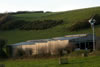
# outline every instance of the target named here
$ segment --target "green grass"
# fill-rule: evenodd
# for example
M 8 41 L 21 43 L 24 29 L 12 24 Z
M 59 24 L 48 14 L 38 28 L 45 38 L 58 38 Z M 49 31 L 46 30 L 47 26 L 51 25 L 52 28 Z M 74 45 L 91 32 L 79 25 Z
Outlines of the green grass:
M 45 39 L 54 37 L 58 37 L 71 34 L 81 34 L 88 33 L 92 33 L 92 32 L 91 28 L 83 30 L 71 32 L 66 30 L 59 30 L 59 27 L 58 30 L 55 28 L 46 30 L 41 30 L 35 31 L 37 30 L 32 31 L 34 30 L 28 31 L 22 30 L 24 31 L 18 30 L 5 31 L 1 32 L 3 31 L 0 32 L 0 37 L 8 40 L 8 44 L 12 44 L 25 41 L 29 40 L 38 39 Z M 99 32 L 100 34 L 100 25 L 95 27 L 95 32 L 97 36 L 100 36 Z
M 59 65 L 58 61 L 59 63 L 58 58 L 46 59 L 31 59 L 17 60 L 19 59 L 15 60 L 7 60 L 0 62 L 0 64 L 5 64 L 6 66 L 7 67 L 100 67 L 100 56 L 96 56 L 92 57 L 93 56 L 89 57 L 83 57 L 73 58 L 69 58 L 69 64 L 65 64 Z
M 20 19 L 29 21 L 40 20 L 49 19 L 60 20 L 58 19 L 64 20 L 64 24 L 59 25 L 55 27 L 45 30 L 29 30 L 31 31 L 20 30 L 0 31 L 0 38 L 3 38 L 8 40 L 8 44 L 12 44 L 24 41 L 36 39 L 43 39 L 47 38 L 58 37 L 70 34 L 81 34 L 88 33 L 92 33 L 92 32 L 91 28 L 86 29 L 77 31 L 72 31 L 71 33 L 68 29 L 68 27 L 75 23 L 86 19 L 89 18 L 94 14 L 100 14 L 100 7 L 97 7 L 93 8 L 84 9 L 69 11 L 61 12 L 45 13 L 31 13 L 27 14 L 29 13 L 23 14 L 19 14 L 13 15 L 14 17 L 13 21 L 14 20 L 18 20 Z M 96 26 L 95 27 L 95 32 L 97 36 L 100 36 L 100 25 Z
M 29 40 L 38 39 L 43 39 L 55 37 L 58 37 L 71 34 L 77 34 L 92 33 L 92 32 L 91 28 L 86 29 L 77 31 L 71 31 L 73 32 L 68 31 L 68 29 L 67 28 L 72 25 L 72 24 L 86 19 L 90 17 L 94 14 L 100 14 L 100 7 L 98 7 L 94 8 L 85 9 L 70 11 L 49 13 L 35 13 L 25 14 L 21 14 L 13 15 L 14 17 L 13 21 L 14 20 L 20 20 L 18 19 L 23 20 L 32 21 L 37 20 L 52 19 L 57 20 L 59 19 L 64 20 L 64 24 L 60 25 L 57 26 L 46 30 L 32 30 L 28 31 L 22 30 L 12 30 L 4 31 L 0 31 L 0 38 L 3 38 L 8 40 L 8 44 L 12 44 L 25 41 Z M 8 59 L 10 60 L 0 61 L 0 64 L 5 64 L 6 66 L 7 67 L 67 67 L 65 66 L 70 67 L 100 67 L 100 56 L 93 56 L 95 57 L 89 56 L 91 57 L 85 57 L 85 58 L 83 57 L 69 58 L 69 64 L 59 65 L 58 60 L 58 58 L 46 59 L 47 58 L 43 59 L 30 59 L 16 60 Z M 95 27 L 95 32 L 97 36 L 100 36 L 100 25 L 96 26 Z
M 13 15 L 14 17 L 14 19 L 19 20 L 19 19 L 22 20 L 31 21 L 36 20 L 40 18 L 50 16 L 48 15 L 57 14 L 55 13 L 24 13 L 26 14 L 21 14 Z

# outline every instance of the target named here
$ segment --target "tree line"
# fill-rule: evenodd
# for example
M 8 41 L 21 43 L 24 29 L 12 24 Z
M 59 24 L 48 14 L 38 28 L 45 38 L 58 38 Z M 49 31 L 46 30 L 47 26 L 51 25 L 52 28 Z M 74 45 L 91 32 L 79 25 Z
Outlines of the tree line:
M 17 14 L 21 14 L 32 13 L 53 13 L 50 11 L 45 11 L 47 12 L 41 11 L 19 11 L 15 12 L 9 12 L 7 13 L 11 15 L 15 14 L 13 15 Z M 0 13 L 0 15 L 4 15 L 6 13 Z

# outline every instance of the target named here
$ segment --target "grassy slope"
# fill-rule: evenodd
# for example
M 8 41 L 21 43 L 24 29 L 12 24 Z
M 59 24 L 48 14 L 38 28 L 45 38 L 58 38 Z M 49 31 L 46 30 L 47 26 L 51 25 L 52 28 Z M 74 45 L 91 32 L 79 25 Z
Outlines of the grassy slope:
M 25 20 L 29 20 L 31 21 L 39 19 L 39 20 L 48 19 L 54 19 L 59 20 L 57 19 L 62 19 L 64 20 L 64 24 L 57 26 L 56 27 L 45 30 L 41 30 L 35 31 L 37 30 L 31 31 L 33 30 L 29 31 L 22 31 L 18 30 L 6 31 L 1 31 L 0 33 L 0 37 L 3 38 L 7 39 L 8 40 L 8 44 L 11 44 L 24 41 L 28 40 L 37 39 L 50 38 L 54 37 L 63 36 L 69 34 L 75 34 L 86 33 L 90 33 L 92 32 L 90 28 L 88 29 L 86 29 L 84 30 L 71 32 L 66 29 L 74 23 L 81 21 L 90 17 L 94 14 L 100 14 L 100 7 L 96 7 L 96 8 L 85 9 L 70 11 L 61 12 L 47 13 L 39 13 L 35 14 L 37 13 L 23 14 L 18 14 L 13 16 L 15 17 L 14 20 L 20 19 Z M 99 32 L 100 28 L 99 26 L 96 26 L 95 29 L 96 34 L 99 36 L 100 36 Z
M 70 58 L 69 60 L 69 64 L 67 64 L 59 65 L 58 60 L 58 58 L 52 59 L 38 59 L 24 60 L 9 60 L 0 62 L 0 64 L 5 64 L 6 66 L 7 67 L 67 67 L 65 66 L 70 67 L 100 67 L 100 57 L 98 56 L 94 56 L 96 57 L 89 57 L 79 58 L 81 57 L 75 58 Z
M 55 13 L 24 13 L 26 14 L 21 14 L 13 15 L 17 21 L 17 19 L 20 20 L 18 19 L 22 20 L 31 21 L 36 20 L 40 18 L 50 16 L 48 15 L 57 14 Z

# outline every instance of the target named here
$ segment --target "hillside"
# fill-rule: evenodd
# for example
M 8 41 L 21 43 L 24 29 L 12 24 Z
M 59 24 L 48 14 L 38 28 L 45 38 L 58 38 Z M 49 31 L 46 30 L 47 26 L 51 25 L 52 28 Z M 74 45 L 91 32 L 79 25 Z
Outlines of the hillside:
M 38 20 L 42 21 L 47 20 L 62 20 L 64 21 L 63 24 L 57 25 L 56 26 L 41 30 L 40 29 L 38 30 L 20 30 L 17 28 L 16 28 L 12 30 L 4 30 L 0 31 L 0 37 L 8 40 L 8 44 L 11 44 L 24 41 L 28 40 L 39 39 L 50 38 L 54 37 L 58 37 L 63 36 L 69 34 L 75 34 L 88 33 L 92 33 L 91 27 L 89 26 L 90 27 L 83 28 L 84 27 L 85 27 L 84 24 L 83 22 L 87 22 L 90 17 L 96 14 L 99 16 L 100 16 L 100 7 L 95 7 L 93 8 L 89 8 L 77 10 L 69 11 L 60 12 L 44 13 L 33 13 L 17 14 L 13 14 L 11 15 L 12 19 L 7 21 L 6 20 L 6 25 L 13 21 L 22 20 L 27 21 L 27 23 L 28 23 Z M 97 25 L 95 25 L 95 32 L 97 36 L 100 36 L 99 31 L 100 31 L 99 22 L 99 20 Z M 75 24 L 79 24 L 80 26 L 81 27 L 80 30 L 76 30 L 76 28 L 73 32 L 73 30 L 70 30 L 70 28 L 74 28 Z M 79 23 L 82 22 L 83 24 L 81 24 Z M 81 25 L 82 25 L 84 26 L 83 27 L 82 27 Z

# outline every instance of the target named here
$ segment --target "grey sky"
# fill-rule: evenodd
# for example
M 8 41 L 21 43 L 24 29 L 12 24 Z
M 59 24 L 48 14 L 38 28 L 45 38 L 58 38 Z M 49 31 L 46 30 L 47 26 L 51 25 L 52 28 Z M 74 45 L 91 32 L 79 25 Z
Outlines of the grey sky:
M 0 0 L 0 12 L 4 12 L 9 11 L 7 12 L 14 11 L 28 10 L 33 11 L 31 10 L 35 11 L 39 10 L 48 11 L 65 11 L 75 9 L 84 8 L 91 7 L 100 6 L 100 0 Z

